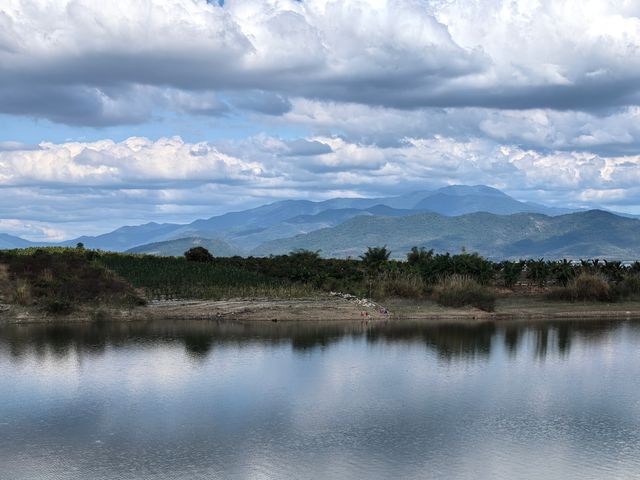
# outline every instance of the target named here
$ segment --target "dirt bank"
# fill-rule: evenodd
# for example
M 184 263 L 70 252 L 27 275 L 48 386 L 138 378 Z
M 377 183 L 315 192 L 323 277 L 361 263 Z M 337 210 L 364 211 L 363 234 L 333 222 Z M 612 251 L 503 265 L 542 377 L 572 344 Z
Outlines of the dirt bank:
M 138 321 L 136 320 L 191 319 L 195 320 L 222 319 L 249 321 L 304 321 L 389 319 L 391 315 L 380 305 L 371 301 L 353 298 L 346 299 L 334 296 L 324 296 L 316 298 L 307 298 L 283 300 L 279 299 L 235 299 L 215 301 L 183 300 L 153 301 L 147 306 L 128 309 L 101 307 L 83 307 L 66 316 L 57 316 L 47 315 L 40 311 L 12 305 L 0 305 L 0 321 L 15 323 L 60 322 L 72 322 L 106 320 Z
M 215 319 L 219 320 L 287 322 L 298 321 L 365 321 L 388 320 L 460 321 L 468 322 L 496 320 L 600 319 L 613 318 L 627 318 L 640 319 L 640 302 L 602 303 L 579 303 L 549 302 L 541 298 L 527 297 L 511 297 L 500 299 L 497 303 L 495 312 L 484 312 L 471 307 L 458 309 L 442 307 L 430 301 L 411 301 L 399 299 L 389 299 L 382 304 L 360 299 L 335 296 L 324 296 L 315 298 L 289 299 L 235 299 L 215 301 L 177 300 L 151 302 L 148 306 L 129 309 L 97 307 L 84 307 L 67 316 L 48 316 L 39 311 L 11 305 L 0 305 L 0 321 L 14 323 L 105 321 L 176 320 L 184 319 L 201 320 Z

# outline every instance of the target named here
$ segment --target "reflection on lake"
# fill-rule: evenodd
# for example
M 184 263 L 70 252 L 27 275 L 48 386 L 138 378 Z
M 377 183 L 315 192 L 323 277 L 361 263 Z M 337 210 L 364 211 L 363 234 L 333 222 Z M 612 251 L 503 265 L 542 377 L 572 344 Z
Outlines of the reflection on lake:
M 613 321 L 460 324 L 390 323 L 277 323 L 257 324 L 170 321 L 150 323 L 108 323 L 85 325 L 11 325 L 0 327 L 0 462 L 3 479 L 93 478 L 98 479 L 153 478 L 635 478 L 640 476 L 640 323 Z

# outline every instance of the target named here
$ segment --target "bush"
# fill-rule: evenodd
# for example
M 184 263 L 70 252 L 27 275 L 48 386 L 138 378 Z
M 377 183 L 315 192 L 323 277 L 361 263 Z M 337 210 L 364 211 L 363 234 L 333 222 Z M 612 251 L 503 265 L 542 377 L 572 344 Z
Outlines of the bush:
M 636 299 L 640 298 L 640 275 L 636 274 L 629 274 L 623 278 L 620 282 L 618 282 L 612 290 L 612 296 L 618 299 Z
M 73 311 L 73 307 L 70 302 L 63 300 L 50 300 L 45 303 L 44 309 L 47 313 L 55 315 L 67 315 Z
M 512 289 L 516 285 L 520 278 L 523 270 L 524 265 L 524 261 L 517 262 L 507 261 L 503 261 L 500 265 L 502 272 L 502 279 L 504 287 Z
M 495 293 L 480 284 L 470 276 L 454 274 L 443 279 L 436 285 L 433 291 L 433 299 L 440 305 L 451 307 L 460 307 L 470 305 L 485 311 L 494 311 L 496 298 Z
M 20 279 L 16 283 L 15 289 L 13 293 L 13 299 L 14 303 L 22 306 L 26 306 L 31 305 L 32 301 L 32 297 L 31 288 L 28 282 L 24 280 Z
M 67 314 L 74 306 L 105 303 L 121 305 L 132 305 L 141 300 L 131 286 L 112 272 L 88 258 L 88 252 L 75 249 L 52 248 L 50 249 L 30 249 L 11 251 L 0 251 L 0 262 L 3 274 L 5 296 L 12 299 L 14 303 L 26 306 L 36 306 L 52 314 Z
M 188 250 L 184 253 L 184 257 L 185 257 L 187 261 L 200 262 L 211 262 L 214 258 L 212 254 L 204 247 L 198 246 L 199 247 L 194 247 Z
M 423 280 L 419 274 L 415 273 L 411 273 L 394 271 L 395 272 L 386 272 L 379 276 L 374 293 L 377 298 L 395 297 L 410 298 L 418 299 L 422 297 L 425 291 L 425 285 Z
M 609 284 L 603 275 L 595 273 L 581 273 L 578 277 L 573 280 L 565 287 L 558 288 L 551 291 L 548 296 L 551 299 L 571 301 L 599 301 L 604 302 L 613 300 L 612 293 Z

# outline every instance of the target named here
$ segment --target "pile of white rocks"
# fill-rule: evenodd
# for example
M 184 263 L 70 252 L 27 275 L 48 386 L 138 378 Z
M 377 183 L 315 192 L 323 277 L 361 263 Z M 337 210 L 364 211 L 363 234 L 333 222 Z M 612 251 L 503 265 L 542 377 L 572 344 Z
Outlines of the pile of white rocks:
M 353 301 L 357 305 L 361 307 L 368 308 L 372 308 L 378 310 L 384 308 L 369 299 L 363 298 L 359 298 L 354 295 L 346 293 L 339 292 L 335 292 L 331 291 L 329 294 L 336 297 L 342 298 L 346 300 Z

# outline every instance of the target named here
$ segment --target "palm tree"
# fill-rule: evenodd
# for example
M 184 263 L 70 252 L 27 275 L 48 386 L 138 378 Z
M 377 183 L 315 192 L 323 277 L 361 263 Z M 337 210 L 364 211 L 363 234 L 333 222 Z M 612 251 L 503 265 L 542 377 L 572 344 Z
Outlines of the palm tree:
M 504 286 L 507 288 L 513 288 L 516 284 L 520 278 L 521 273 L 523 269 L 525 262 L 521 260 L 517 262 L 511 261 L 503 261 L 501 265 Z
M 566 259 L 562 260 L 554 263 L 553 268 L 553 273 L 556 280 L 565 288 L 571 279 L 575 277 L 576 273 L 575 269 L 572 263 Z
M 389 259 L 391 253 L 386 246 L 380 247 L 368 247 L 366 252 L 362 255 L 360 257 L 366 270 L 369 272 L 375 272 L 379 273 L 387 263 Z
M 550 270 L 549 263 L 544 260 L 545 259 L 540 258 L 539 260 L 535 260 L 531 259 L 526 262 L 527 276 L 530 280 L 534 282 L 541 287 L 545 286 L 550 274 Z
M 391 253 L 386 246 L 380 247 L 368 247 L 366 252 L 360 256 L 364 268 L 368 278 L 368 283 L 369 297 L 372 296 L 373 279 L 379 275 L 387 264 Z
M 607 276 L 609 280 L 617 283 L 621 281 L 624 277 L 626 271 L 626 267 L 622 265 L 622 262 L 618 261 L 609 261 L 605 260 L 602 268 L 603 273 Z
M 423 247 L 419 248 L 415 245 L 407 255 L 407 263 L 412 266 L 419 265 L 423 263 L 427 262 L 433 258 L 434 251 L 433 249 L 427 250 Z

